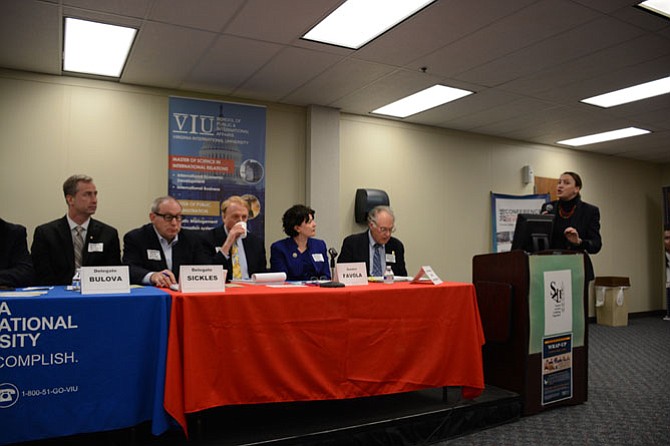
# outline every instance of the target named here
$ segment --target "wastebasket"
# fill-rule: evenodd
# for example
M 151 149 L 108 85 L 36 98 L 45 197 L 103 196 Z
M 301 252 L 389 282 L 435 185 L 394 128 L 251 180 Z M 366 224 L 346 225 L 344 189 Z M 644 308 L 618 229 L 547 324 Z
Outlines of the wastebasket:
M 627 277 L 596 277 L 594 282 L 596 301 L 596 311 L 597 323 L 601 325 L 614 326 L 627 326 L 628 318 L 628 291 L 630 287 L 630 279 Z

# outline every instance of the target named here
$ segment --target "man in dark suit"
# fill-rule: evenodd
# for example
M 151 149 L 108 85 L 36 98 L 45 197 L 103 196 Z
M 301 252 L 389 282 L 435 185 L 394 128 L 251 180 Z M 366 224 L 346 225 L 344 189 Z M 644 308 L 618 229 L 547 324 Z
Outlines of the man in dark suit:
M 117 229 L 90 217 L 97 211 L 97 191 L 92 178 L 84 175 L 73 175 L 64 182 L 63 190 L 68 208 L 67 214 L 61 218 L 39 226 L 35 230 L 31 251 L 36 277 L 36 283 L 47 285 L 65 285 L 70 284 L 76 268 L 83 266 L 109 266 L 120 265 L 120 247 Z
M 123 263 L 129 266 L 130 281 L 134 284 L 154 285 L 160 287 L 169 287 L 178 283 L 179 275 L 179 269 L 181 265 L 197 265 L 210 263 L 211 257 L 206 250 L 202 237 L 197 232 L 181 229 L 182 215 L 182 207 L 176 199 L 170 196 L 165 196 L 154 199 L 149 216 L 151 223 L 145 225 L 129 232 L 124 236 L 124 244 Z
M 14 288 L 15 287 L 23 287 L 31 285 L 33 281 L 34 273 L 32 261 L 27 246 L 27 235 L 25 227 L 7 222 L 0 218 L 0 287 Z
M 370 276 L 382 276 L 387 265 L 390 265 L 395 275 L 402 276 L 407 276 L 404 255 L 404 247 L 401 241 L 391 236 L 395 229 L 395 218 L 392 210 L 387 206 L 377 206 L 368 213 L 368 230 L 362 233 L 350 235 L 344 239 L 340 254 L 337 260 L 338 263 L 365 262 L 367 270 Z
M 247 279 L 256 273 L 264 273 L 267 269 L 266 252 L 263 239 L 248 231 L 246 225 L 250 212 L 249 203 L 245 200 L 238 196 L 231 196 L 221 204 L 222 225 L 215 228 L 204 235 L 210 253 L 214 256 L 212 262 L 218 264 L 222 264 L 227 271 L 227 280 L 238 279 Z

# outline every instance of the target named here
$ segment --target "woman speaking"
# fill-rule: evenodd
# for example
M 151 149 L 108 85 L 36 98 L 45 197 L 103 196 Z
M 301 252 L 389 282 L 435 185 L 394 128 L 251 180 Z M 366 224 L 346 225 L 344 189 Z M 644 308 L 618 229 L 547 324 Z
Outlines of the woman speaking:
M 587 283 L 595 278 L 592 264 L 588 254 L 595 254 L 599 252 L 602 246 L 602 242 L 600 234 L 600 213 L 598 207 L 582 201 L 580 193 L 582 186 L 582 179 L 576 172 L 565 172 L 560 176 L 557 188 L 558 200 L 542 205 L 541 214 L 555 214 L 551 244 L 551 248 L 586 252 L 586 267 L 585 276 Z

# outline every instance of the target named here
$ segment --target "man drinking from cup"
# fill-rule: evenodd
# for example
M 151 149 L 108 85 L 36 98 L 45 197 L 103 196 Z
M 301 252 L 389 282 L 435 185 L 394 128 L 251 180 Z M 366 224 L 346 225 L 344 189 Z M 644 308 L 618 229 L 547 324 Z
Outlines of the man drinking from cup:
M 212 262 L 218 264 L 222 264 L 227 271 L 227 281 L 249 279 L 252 274 L 266 272 L 267 268 L 266 253 L 263 239 L 248 231 L 247 225 L 250 209 L 247 201 L 238 196 L 231 196 L 221 203 L 221 213 L 223 224 L 211 230 L 205 234 L 205 238 L 214 256 Z

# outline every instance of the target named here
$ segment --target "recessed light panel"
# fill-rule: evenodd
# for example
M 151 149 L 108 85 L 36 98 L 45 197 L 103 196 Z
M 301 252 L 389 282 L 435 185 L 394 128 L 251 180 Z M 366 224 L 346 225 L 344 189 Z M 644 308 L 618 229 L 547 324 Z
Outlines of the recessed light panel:
M 431 87 L 401 99 L 382 107 L 372 111 L 371 113 L 379 114 L 403 118 L 452 101 L 471 94 L 474 92 L 441 85 L 435 85 Z
M 595 134 L 559 141 L 557 143 L 575 147 L 613 140 L 620 139 L 649 133 L 651 131 L 634 127 L 630 127 L 622 129 Z
M 304 35 L 304 39 L 355 49 L 359 48 L 436 0 L 348 0 Z
M 656 80 L 615 91 L 581 100 L 582 102 L 602 107 L 607 108 L 644 99 L 668 93 L 670 92 L 670 76 Z
M 648 10 L 656 13 L 670 18 L 670 0 L 649 0 L 640 3 L 637 5 Z
M 65 28 L 63 70 L 66 71 L 113 77 L 120 77 L 135 36 L 137 29 L 71 18 L 65 18 Z

